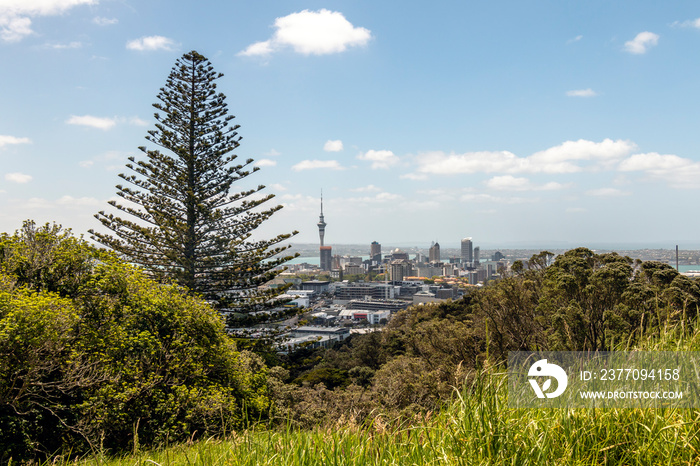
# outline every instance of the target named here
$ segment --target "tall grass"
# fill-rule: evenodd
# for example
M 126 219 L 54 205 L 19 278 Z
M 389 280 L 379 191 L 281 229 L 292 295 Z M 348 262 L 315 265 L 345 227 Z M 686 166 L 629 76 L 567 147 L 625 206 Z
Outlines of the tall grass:
M 368 425 L 360 426 L 349 420 L 340 420 L 336 426 L 303 431 L 290 428 L 274 430 L 250 430 L 225 440 L 208 440 L 120 458 L 108 458 L 99 454 L 77 462 L 82 465 L 281 465 L 624 465 L 690 465 L 700 463 L 700 409 L 510 409 L 507 403 L 506 373 L 496 367 L 482 369 L 471 385 L 456 393 L 454 399 L 440 411 L 412 419 L 399 421 L 378 416 Z M 648 350 L 677 350 L 688 351 L 700 349 L 700 325 L 690 329 L 669 326 L 656 335 L 647 336 L 638 348 Z M 75 464 L 57 457 L 52 464 Z

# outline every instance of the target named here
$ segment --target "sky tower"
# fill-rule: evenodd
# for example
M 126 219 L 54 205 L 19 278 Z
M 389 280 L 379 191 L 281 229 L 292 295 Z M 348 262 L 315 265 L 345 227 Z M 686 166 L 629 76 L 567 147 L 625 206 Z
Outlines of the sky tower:
M 319 229 L 320 245 L 322 248 L 324 245 L 324 240 L 325 230 L 326 224 L 324 220 L 323 209 L 323 203 L 322 192 L 321 195 L 321 209 L 319 221 L 317 225 Z
M 323 203 L 322 192 L 321 194 L 321 211 L 318 224 L 320 241 L 320 266 L 321 270 L 326 271 L 330 271 L 332 266 L 332 247 L 324 245 L 324 240 L 325 230 L 326 224 L 324 220 L 323 209 Z

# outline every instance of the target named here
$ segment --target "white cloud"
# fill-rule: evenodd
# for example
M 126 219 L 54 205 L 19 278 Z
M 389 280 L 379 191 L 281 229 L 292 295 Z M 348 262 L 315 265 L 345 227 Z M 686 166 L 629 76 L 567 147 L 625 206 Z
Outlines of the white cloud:
M 579 35 L 567 41 L 567 45 L 568 44 L 580 41 L 583 37 L 582 35 Z
M 82 42 L 81 42 L 76 41 L 65 44 L 59 43 L 48 43 L 44 45 L 45 48 L 50 49 L 58 50 L 73 49 L 77 49 L 82 47 L 83 46 Z
M 496 190 L 521 191 L 540 191 L 559 190 L 564 188 L 565 186 L 556 182 L 550 182 L 543 185 L 534 185 L 529 179 L 522 177 L 515 177 L 511 175 L 505 175 L 503 176 L 497 176 L 490 179 L 485 182 L 487 187 Z
M 130 50 L 145 51 L 155 51 L 159 50 L 172 51 L 176 45 L 172 39 L 165 37 L 155 35 L 157 36 L 146 36 L 127 42 L 126 48 Z
M 150 122 L 141 119 L 138 117 L 132 117 L 128 119 L 128 123 L 135 126 L 148 126 Z
M 645 173 L 652 178 L 666 181 L 671 187 L 682 188 L 695 188 L 700 187 L 700 162 L 696 162 L 692 160 L 674 155 L 663 155 L 656 153 L 634 154 L 621 162 L 618 167 L 620 171 L 627 172 L 640 171 Z
M 693 20 L 680 21 L 676 21 L 671 24 L 671 26 L 676 27 L 689 27 L 700 28 L 700 18 Z
M 616 188 L 600 188 L 587 191 L 585 194 L 590 196 L 605 197 L 613 197 L 630 195 L 631 193 L 620 190 Z
M 114 118 L 98 117 L 92 116 L 90 115 L 78 116 L 72 115 L 66 122 L 67 124 L 85 126 L 91 127 L 99 129 L 106 130 L 110 129 L 116 124 L 116 120 Z
M 343 144 L 341 140 L 328 140 L 324 145 L 324 146 L 323 150 L 327 152 L 338 152 L 343 150 Z
M 284 185 L 277 183 L 276 183 L 269 186 L 275 191 L 287 191 L 287 189 Z
M 16 42 L 33 33 L 31 26 L 31 18 L 38 16 L 47 16 L 60 14 L 76 6 L 97 4 L 99 0 L 2 0 L 0 3 L 0 38 L 7 42 Z
M 636 146 L 629 141 L 606 139 L 598 143 L 585 140 L 567 141 L 557 146 L 535 153 L 528 157 L 519 157 L 508 151 L 496 151 L 472 152 L 461 154 L 452 153 L 448 155 L 440 151 L 436 151 L 419 154 L 416 159 L 418 166 L 417 175 L 424 174 L 452 175 L 459 174 L 486 173 L 543 173 L 552 174 L 575 173 L 583 170 L 582 162 L 592 162 L 596 165 L 606 167 L 628 155 Z
M 567 96 L 572 97 L 593 97 L 598 95 L 595 91 L 589 88 L 585 89 L 567 91 L 566 94 Z
M 338 161 L 334 160 L 305 160 L 293 166 L 292 165 L 292 170 L 297 171 L 307 170 L 314 169 L 323 169 L 342 170 L 345 168 L 340 165 Z
M 99 26 L 106 26 L 113 25 L 118 23 L 118 19 L 114 18 L 99 17 L 95 17 L 94 19 L 93 17 L 93 23 Z
M 269 157 L 280 156 L 281 154 L 281 153 L 274 149 L 271 149 L 271 150 L 265 153 L 263 153 L 263 155 Z
M 409 174 L 404 174 L 400 175 L 400 179 L 407 179 L 416 181 L 420 180 L 424 180 L 428 178 L 428 176 L 424 174 L 408 173 Z
M 79 162 L 79 166 L 83 168 L 87 168 L 91 167 L 94 163 L 94 161 L 90 160 L 87 160 Z
M 651 32 L 646 31 L 640 33 L 632 40 L 625 43 L 624 50 L 630 53 L 635 54 L 643 54 L 647 52 L 648 48 L 657 45 L 659 37 L 659 35 Z
M 6 145 L 27 144 L 31 143 L 30 139 L 25 137 L 24 138 L 20 138 L 12 136 L 4 135 L 0 135 L 0 148 Z
M 357 156 L 358 159 L 372 162 L 371 169 L 387 169 L 399 162 L 399 158 L 391 151 L 387 150 L 370 150 L 365 153 Z
M 98 206 L 102 203 L 98 199 L 90 197 L 85 197 L 75 198 L 66 194 L 55 202 L 59 205 L 72 207 L 87 206 Z
M 16 172 L 17 173 L 9 173 L 5 175 L 5 180 L 16 183 L 21 184 L 28 183 L 34 178 L 30 175 L 25 174 Z
M 270 159 L 261 159 L 257 161 L 256 161 L 254 165 L 258 167 L 276 166 L 278 162 Z
M 382 189 L 371 184 L 367 186 L 350 189 L 351 192 L 378 192 Z
M 353 26 L 341 13 L 322 9 L 317 11 L 306 10 L 283 17 L 276 18 L 274 25 L 276 31 L 269 40 L 254 43 L 238 54 L 244 56 L 263 56 L 290 46 L 295 52 L 306 55 L 320 55 L 343 52 L 349 47 L 366 45 L 371 38 L 371 32 L 365 28 Z

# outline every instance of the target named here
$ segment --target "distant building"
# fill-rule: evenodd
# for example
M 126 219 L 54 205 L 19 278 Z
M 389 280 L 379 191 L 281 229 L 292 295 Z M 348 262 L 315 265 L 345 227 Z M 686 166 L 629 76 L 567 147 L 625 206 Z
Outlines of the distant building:
M 506 257 L 499 251 L 497 251 L 493 254 L 492 259 L 495 262 L 497 262 L 504 259 Z
M 473 253 L 473 245 L 471 236 L 461 240 L 461 259 L 462 263 L 466 266 L 471 266 L 474 260 Z
M 332 268 L 332 246 L 320 246 L 320 266 L 321 270 L 326 271 L 330 271 Z
M 408 261 L 409 259 L 408 253 L 398 248 L 397 248 L 392 251 L 391 256 L 392 260 L 404 260 Z
M 370 259 L 378 263 L 381 263 L 382 259 L 381 254 L 381 244 L 375 241 L 373 241 L 370 246 Z
M 345 304 L 352 300 L 361 300 L 372 299 L 376 300 L 383 299 L 394 299 L 394 286 L 382 283 L 353 283 L 351 284 L 339 284 L 336 288 L 333 304 Z
M 434 262 L 440 262 L 440 247 L 439 243 L 435 242 L 431 246 L 429 250 L 429 262 L 433 263 Z
M 312 281 L 306 281 L 301 284 L 301 290 L 307 290 L 312 291 L 316 294 L 321 294 L 328 291 L 329 289 L 330 282 L 328 281 L 310 280 Z
M 393 259 L 388 268 L 389 272 L 389 279 L 394 282 L 403 281 L 404 277 L 412 275 L 412 267 L 410 262 L 406 259 Z
M 323 213 L 323 201 L 321 195 L 321 210 L 318 224 L 320 241 L 320 248 L 319 252 L 320 256 L 320 266 L 321 270 L 326 271 L 330 271 L 332 267 L 332 247 L 324 245 L 325 230 L 326 224 Z
M 473 252 L 473 254 L 474 266 L 477 267 L 479 266 L 480 258 L 480 247 L 476 246 L 478 247 L 474 247 Z

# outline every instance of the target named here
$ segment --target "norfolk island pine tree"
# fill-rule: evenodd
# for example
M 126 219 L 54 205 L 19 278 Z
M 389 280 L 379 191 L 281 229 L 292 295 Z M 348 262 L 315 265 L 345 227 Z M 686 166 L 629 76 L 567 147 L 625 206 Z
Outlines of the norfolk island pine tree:
M 117 194 L 128 203 L 109 201 L 110 205 L 123 213 L 124 217 L 101 211 L 95 216 L 112 234 L 89 230 L 93 240 L 115 251 L 129 262 L 142 266 L 157 280 L 175 282 L 202 296 L 218 309 L 246 313 L 270 309 L 284 289 L 260 288 L 280 273 L 276 268 L 294 256 L 281 254 L 291 246 L 281 243 L 295 235 L 297 231 L 262 240 L 252 238 L 254 230 L 283 206 L 265 207 L 275 194 L 262 195 L 263 185 L 231 194 L 232 185 L 259 170 L 250 158 L 241 163 L 233 152 L 240 144 L 239 125 L 230 124 L 235 116 L 229 115 L 224 94 L 217 92 L 216 80 L 224 75 L 215 72 L 209 60 L 194 50 L 177 60 L 158 96 L 155 129 L 148 131 L 147 140 L 165 150 L 138 148 L 146 155 L 143 161 L 131 156 L 126 166 L 132 173 L 119 175 L 127 184 L 116 186 Z

